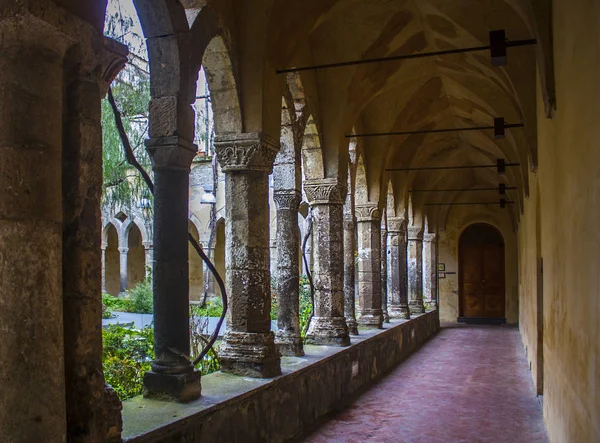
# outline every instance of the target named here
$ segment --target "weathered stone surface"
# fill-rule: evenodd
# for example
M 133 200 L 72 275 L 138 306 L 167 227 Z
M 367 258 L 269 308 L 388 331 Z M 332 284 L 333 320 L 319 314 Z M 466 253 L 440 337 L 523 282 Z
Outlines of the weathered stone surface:
M 358 323 L 363 326 L 381 328 L 383 321 L 381 294 L 381 235 L 380 231 L 381 215 L 377 205 L 356 205 L 358 240 L 358 287 L 359 309 Z
M 344 292 L 343 217 L 342 205 L 346 196 L 346 187 L 336 182 L 326 180 L 316 183 L 305 183 L 305 191 L 312 207 L 314 250 L 314 269 L 313 276 L 315 291 L 315 311 L 306 336 L 307 343 L 329 345 L 334 344 L 346 347 L 350 342 L 347 326 L 344 315 Z
M 343 237 L 344 245 L 344 309 L 346 321 L 350 334 L 354 335 L 358 335 L 358 324 L 356 320 L 355 309 L 355 257 L 354 255 L 356 243 L 356 225 L 354 211 L 354 196 L 353 192 L 347 192 L 346 200 L 343 209 L 343 226 L 344 232 Z M 348 184 L 348 188 L 351 189 L 351 178 L 349 174 Z
M 62 264 L 63 256 L 62 171 L 63 57 L 67 48 L 67 38 L 54 27 L 26 13 L 7 18 L 2 10 L 9 7 L 6 2 L 0 8 L 0 152 L 0 328 L 2 335 L 0 342 L 0 442 L 62 442 L 66 440 L 66 418 L 63 311 L 63 287 Z M 101 268 L 98 250 L 96 268 Z
M 388 248 L 389 252 L 388 261 L 388 311 L 391 318 L 397 318 L 410 319 L 410 311 L 408 305 L 407 268 L 407 231 L 406 220 L 399 218 L 388 218 Z
M 423 277 L 422 261 L 423 241 L 423 229 L 420 227 L 408 227 L 408 246 L 407 250 L 408 264 L 408 291 L 409 307 L 411 314 L 419 314 L 425 312 L 423 301 L 423 285 L 422 281 Z
M 424 233 L 423 238 L 423 296 L 433 309 L 437 309 L 437 241 L 435 233 Z
M 136 398 L 123 404 L 125 422 L 124 441 L 130 443 L 206 441 L 292 441 L 314 426 L 320 418 L 346 405 L 360 392 L 392 369 L 428 340 L 440 328 L 435 313 L 427 313 L 407 322 L 393 321 L 387 330 L 369 330 L 356 339 L 358 343 L 346 348 L 326 348 L 306 345 L 306 358 L 283 357 L 284 375 L 273 380 L 250 380 L 221 373 L 211 374 L 203 378 L 205 396 L 188 405 L 172 405 Z
M 226 222 L 226 282 L 229 299 L 228 331 L 221 349 L 221 366 L 223 371 L 255 377 L 272 377 L 280 374 L 279 356 L 270 327 L 271 287 L 270 275 L 268 174 L 272 169 L 279 144 L 264 133 L 250 133 L 217 140 L 216 149 L 218 160 L 225 174 Z

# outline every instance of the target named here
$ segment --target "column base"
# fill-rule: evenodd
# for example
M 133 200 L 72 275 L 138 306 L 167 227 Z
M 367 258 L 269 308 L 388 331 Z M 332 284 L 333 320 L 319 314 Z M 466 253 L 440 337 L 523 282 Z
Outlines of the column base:
M 438 306 L 436 302 L 435 301 L 431 301 L 430 304 L 430 308 L 433 310 L 437 310 L 438 308 Z
M 410 302 L 409 305 L 410 313 L 414 315 L 418 314 L 422 314 L 425 313 L 425 309 L 423 303 L 421 302 L 415 301 L 417 302 Z
M 144 374 L 143 387 L 144 385 L 144 398 L 150 398 L 172 400 L 183 403 L 189 402 L 200 397 L 201 393 L 201 375 L 199 371 L 192 371 L 182 374 L 168 374 L 149 371 Z
M 275 343 L 277 346 L 281 355 L 284 356 L 304 356 L 303 344 L 302 339 L 300 335 L 295 333 L 281 330 L 278 331 L 275 337 Z
M 383 317 L 384 323 L 390 323 L 390 317 L 387 310 L 384 310 L 383 313 Z
M 238 375 L 257 378 L 270 378 L 275 377 L 281 374 L 280 359 L 280 355 L 274 340 L 274 333 L 270 331 L 265 333 L 237 332 L 232 331 L 225 333 L 225 343 L 221 346 L 220 353 L 220 357 L 221 371 Z
M 348 329 L 350 335 L 359 335 L 358 330 L 358 321 L 357 323 L 356 319 L 350 319 L 346 318 L 346 321 Z
M 350 339 L 345 317 L 312 317 L 306 337 L 306 343 L 314 345 L 339 346 L 346 346 L 350 345 Z
M 359 325 L 364 326 L 370 328 L 375 328 L 382 329 L 384 319 L 382 311 L 379 309 L 374 309 L 370 310 L 365 310 L 359 315 L 358 320 Z
M 387 309 L 389 310 L 389 314 L 391 318 L 400 319 L 410 319 L 410 311 L 408 307 L 409 306 L 403 306 L 393 307 L 391 306 Z

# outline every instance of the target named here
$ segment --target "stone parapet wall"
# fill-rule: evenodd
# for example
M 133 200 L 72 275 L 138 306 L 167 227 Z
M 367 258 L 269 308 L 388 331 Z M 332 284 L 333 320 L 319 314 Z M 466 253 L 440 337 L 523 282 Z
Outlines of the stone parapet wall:
M 408 320 L 392 320 L 386 330 L 361 330 L 359 336 L 352 339 L 353 344 L 348 348 L 305 346 L 306 357 L 283 357 L 281 363 L 283 375 L 271 380 L 252 379 L 220 373 L 216 373 L 202 378 L 203 397 L 186 405 L 139 398 L 124 402 L 124 441 L 133 443 L 211 441 L 259 441 L 282 442 L 306 433 L 325 415 L 344 406 L 369 385 L 395 367 L 426 342 L 439 328 L 438 311 L 431 311 Z

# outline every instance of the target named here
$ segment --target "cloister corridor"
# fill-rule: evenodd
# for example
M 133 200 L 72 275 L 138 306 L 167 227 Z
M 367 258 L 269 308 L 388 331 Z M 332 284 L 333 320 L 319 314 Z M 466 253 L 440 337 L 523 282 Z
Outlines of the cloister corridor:
M 347 408 L 330 416 L 304 440 L 311 443 L 340 442 L 451 443 L 503 442 L 544 443 L 548 441 L 542 418 L 542 409 L 537 400 L 517 328 L 504 326 L 485 326 L 442 324 L 442 330 L 419 350 L 359 397 Z

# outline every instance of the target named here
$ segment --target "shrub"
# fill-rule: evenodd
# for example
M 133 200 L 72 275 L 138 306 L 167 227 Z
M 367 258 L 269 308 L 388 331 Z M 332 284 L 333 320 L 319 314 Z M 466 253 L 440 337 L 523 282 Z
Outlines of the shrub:
M 308 280 L 307 276 L 300 276 L 299 299 L 299 318 L 302 337 L 304 338 L 307 326 L 312 310 L 312 305 L 310 289 L 310 284 Z
M 126 312 L 131 312 L 147 314 L 153 314 L 153 292 L 151 279 L 148 278 L 143 281 L 138 283 L 131 289 L 126 291 L 126 298 L 128 298 L 131 305 L 129 310 Z
M 106 308 L 105 312 L 108 311 L 112 315 L 112 311 L 128 312 L 132 312 L 133 307 L 131 301 L 126 297 L 116 297 L 111 295 L 107 293 L 102 293 L 102 303 Z M 109 318 L 111 317 L 103 317 L 104 318 Z
M 112 325 L 102 331 L 103 339 L 103 368 L 106 381 L 114 388 L 121 400 L 124 400 L 139 395 L 143 392 L 143 374 L 151 369 L 151 361 L 154 357 L 154 332 L 152 326 L 140 330 L 130 327 L 124 327 L 116 325 Z

